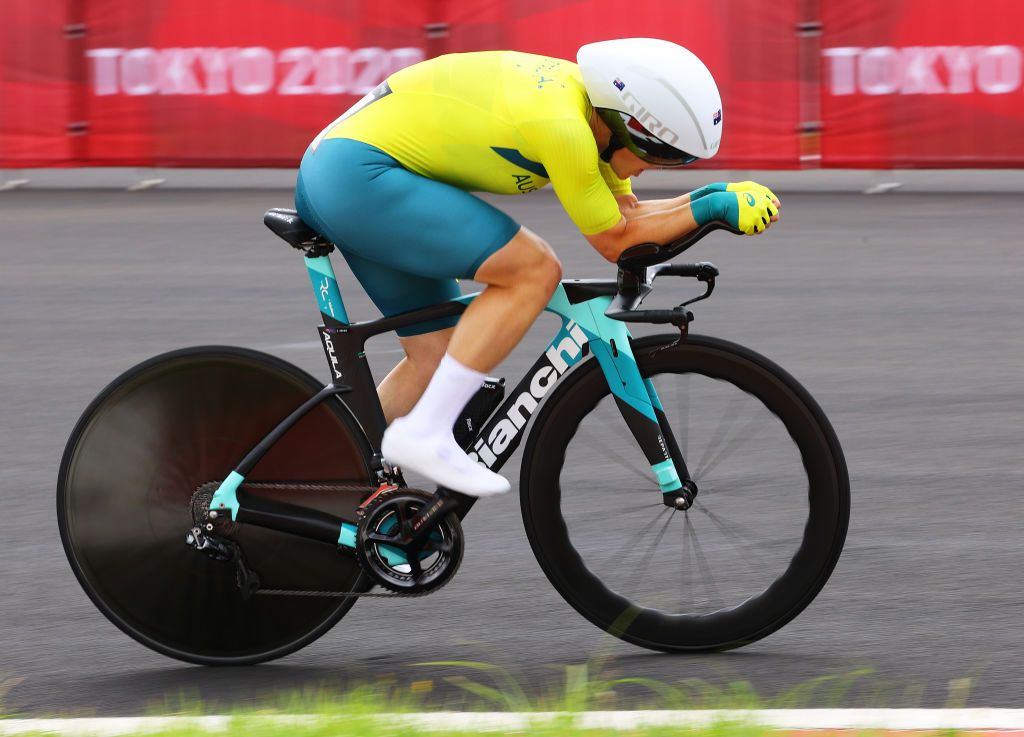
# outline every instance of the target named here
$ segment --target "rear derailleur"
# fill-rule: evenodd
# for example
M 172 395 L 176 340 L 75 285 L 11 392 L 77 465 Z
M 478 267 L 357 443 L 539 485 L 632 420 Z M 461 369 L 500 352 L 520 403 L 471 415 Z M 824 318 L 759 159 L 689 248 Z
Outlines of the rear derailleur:
M 241 592 L 243 599 L 248 599 L 260 589 L 260 580 L 258 575 L 246 565 L 243 554 L 239 546 L 235 543 L 205 530 L 199 526 L 195 526 L 186 534 L 186 544 L 203 553 L 215 560 L 234 563 L 236 577 L 236 582 Z
M 236 525 L 230 521 L 214 520 L 209 513 L 212 496 L 219 484 L 212 482 L 200 486 L 193 495 L 192 504 L 193 526 L 186 535 L 186 544 L 215 560 L 232 563 L 235 569 L 236 581 L 243 598 L 248 599 L 260 589 L 260 581 L 258 574 L 247 566 L 241 548 L 234 542 L 218 533 L 227 533 L 235 529 Z

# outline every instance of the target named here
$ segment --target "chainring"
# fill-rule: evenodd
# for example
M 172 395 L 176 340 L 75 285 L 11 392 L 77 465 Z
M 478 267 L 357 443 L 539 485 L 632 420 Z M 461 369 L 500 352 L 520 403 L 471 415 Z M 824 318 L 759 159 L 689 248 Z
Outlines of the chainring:
M 406 555 L 406 547 L 412 534 L 411 521 L 419 511 L 436 499 L 434 495 L 418 489 L 402 488 L 383 492 L 365 506 L 357 526 L 356 557 L 363 570 L 379 585 L 393 591 L 409 594 L 425 594 L 442 587 L 455 575 L 462 560 L 464 549 L 464 536 L 457 514 L 450 513 L 435 523 L 426 544 L 413 560 Z

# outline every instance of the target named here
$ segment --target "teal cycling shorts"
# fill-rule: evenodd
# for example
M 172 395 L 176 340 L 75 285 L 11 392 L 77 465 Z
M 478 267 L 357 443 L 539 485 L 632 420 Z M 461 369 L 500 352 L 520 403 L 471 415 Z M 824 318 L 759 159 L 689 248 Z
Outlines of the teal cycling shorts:
M 461 294 L 456 278 L 472 278 L 483 262 L 512 239 L 521 226 L 506 214 L 464 190 L 414 174 L 382 150 L 362 142 L 341 138 L 321 140 L 316 148 L 307 149 L 300 166 L 295 195 L 296 208 L 302 220 L 337 245 L 362 287 L 386 317 L 456 298 Z M 458 317 L 424 323 L 397 330 L 403 336 L 422 334 L 454 325 Z

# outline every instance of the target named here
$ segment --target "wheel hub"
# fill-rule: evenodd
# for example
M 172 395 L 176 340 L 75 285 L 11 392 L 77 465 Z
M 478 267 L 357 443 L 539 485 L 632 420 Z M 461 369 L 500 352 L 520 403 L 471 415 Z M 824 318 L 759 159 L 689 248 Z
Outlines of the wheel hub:
M 688 510 L 693 504 L 699 490 L 693 481 L 688 479 L 682 482 L 682 487 L 677 490 L 663 494 L 663 505 L 682 511 Z

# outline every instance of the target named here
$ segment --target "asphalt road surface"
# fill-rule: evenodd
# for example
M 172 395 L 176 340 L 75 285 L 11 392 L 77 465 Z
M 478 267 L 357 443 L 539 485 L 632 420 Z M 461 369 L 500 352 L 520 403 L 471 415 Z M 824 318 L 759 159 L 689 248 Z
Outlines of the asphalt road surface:
M 805 689 L 801 705 L 1024 707 L 1024 543 L 1021 493 L 1024 489 L 1024 274 L 1020 197 L 992 195 L 795 195 L 784 198 L 783 221 L 755 240 L 716 234 L 692 252 L 694 259 L 713 259 L 723 271 L 714 298 L 697 306 L 695 331 L 725 337 L 767 354 L 801 380 L 827 411 L 845 448 L 851 475 L 854 508 L 845 553 L 825 590 L 801 616 L 771 637 L 740 650 L 709 656 L 669 656 L 611 640 L 571 610 L 549 586 L 528 548 L 515 495 L 479 504 L 467 520 L 467 556 L 458 577 L 444 590 L 420 601 L 361 601 L 333 631 L 306 649 L 273 664 L 229 670 L 188 666 L 150 652 L 117 630 L 88 602 L 63 557 L 54 512 L 54 489 L 63 444 L 88 401 L 115 375 L 152 354 L 186 345 L 224 343 L 267 349 L 326 379 L 307 277 L 297 254 L 262 227 L 262 211 L 291 201 L 285 191 L 48 192 L 0 194 L 0 672 L 6 713 L 127 715 L 201 699 L 214 710 L 294 691 L 377 681 L 406 684 L 463 672 L 414 665 L 437 660 L 479 660 L 501 665 L 533 693 L 559 690 L 566 667 L 603 653 L 605 676 L 654 678 L 673 685 L 692 678 L 717 688 L 742 680 L 767 699 L 818 678 L 862 672 L 846 696 L 824 687 Z M 509 211 L 553 243 L 569 276 L 610 276 L 611 271 L 573 230 L 553 197 L 542 194 L 502 202 Z M 553 320 L 545 317 L 499 373 L 519 378 L 552 333 Z M 350 314 L 364 318 L 376 314 L 345 271 L 342 280 Z M 378 377 L 397 357 L 397 343 L 386 337 L 370 347 Z M 505 470 L 518 479 L 518 454 Z

